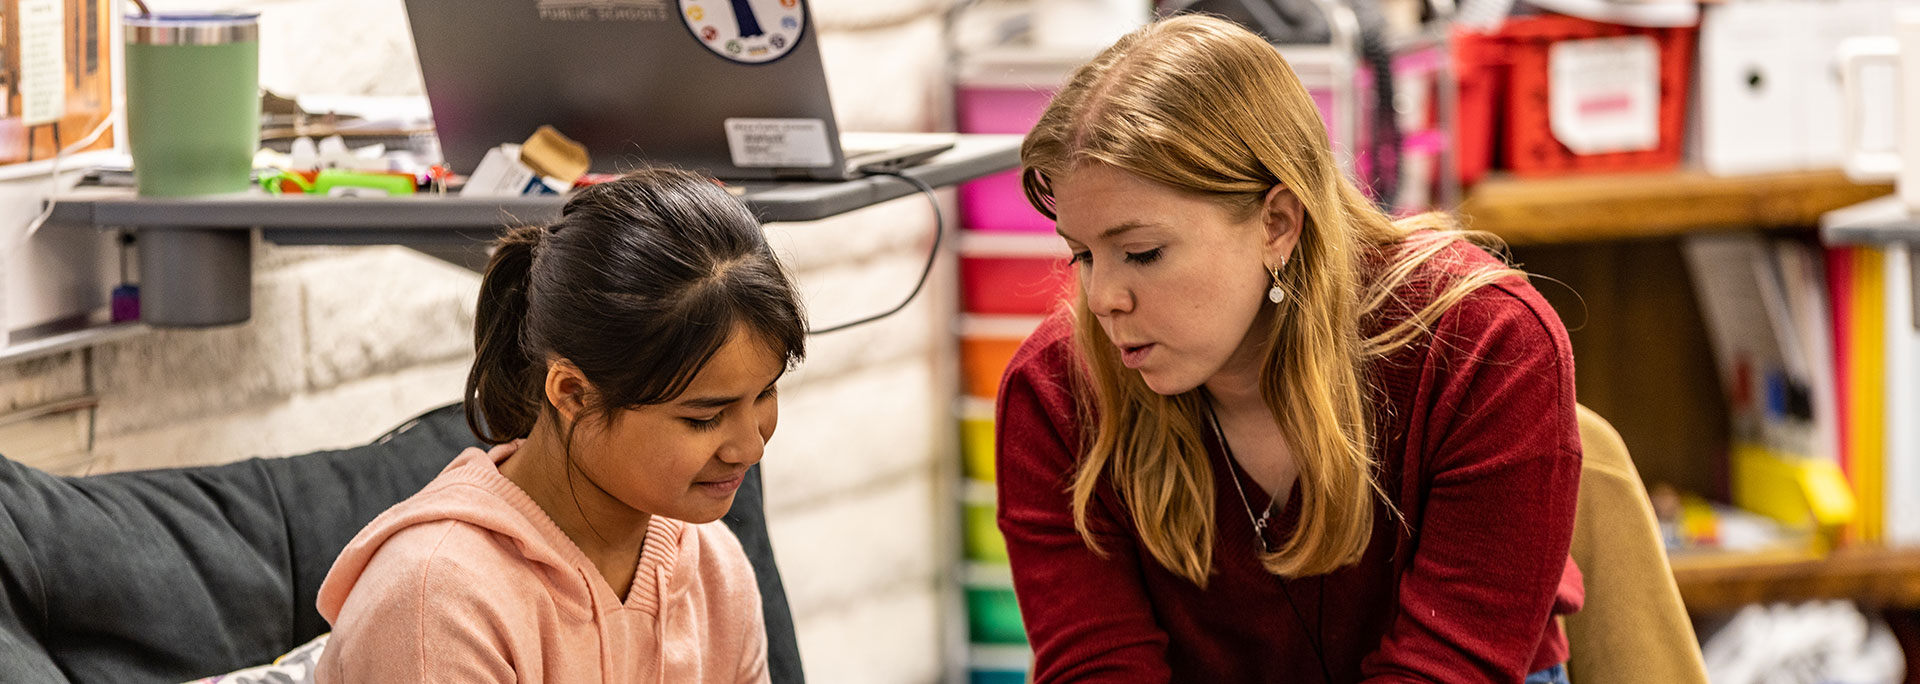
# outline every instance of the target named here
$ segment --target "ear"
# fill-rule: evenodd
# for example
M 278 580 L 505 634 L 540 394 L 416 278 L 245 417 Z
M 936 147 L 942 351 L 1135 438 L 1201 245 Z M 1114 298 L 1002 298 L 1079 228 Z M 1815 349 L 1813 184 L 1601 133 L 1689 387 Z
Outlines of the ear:
M 1300 238 L 1305 216 L 1304 207 L 1297 196 L 1284 185 L 1276 184 L 1265 195 L 1261 212 L 1264 231 L 1263 258 L 1269 268 L 1274 268 L 1291 259 Z
M 572 425 L 586 408 L 588 395 L 593 389 L 591 384 L 577 367 L 568 360 L 555 360 L 548 363 L 544 387 L 546 399 L 556 408 L 562 419 L 561 426 Z

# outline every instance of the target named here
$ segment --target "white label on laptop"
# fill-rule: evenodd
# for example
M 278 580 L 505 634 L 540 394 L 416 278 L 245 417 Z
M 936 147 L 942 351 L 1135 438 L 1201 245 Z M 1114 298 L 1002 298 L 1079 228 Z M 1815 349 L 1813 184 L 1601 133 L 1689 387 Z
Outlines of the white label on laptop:
M 747 64 L 762 64 L 772 62 L 786 55 L 799 43 L 805 29 L 807 15 L 803 0 L 679 0 L 681 19 L 694 37 L 713 53 L 731 61 Z
M 744 168 L 809 168 L 830 166 L 835 162 L 825 122 L 820 119 L 790 118 L 730 118 L 725 120 L 729 148 L 733 165 Z

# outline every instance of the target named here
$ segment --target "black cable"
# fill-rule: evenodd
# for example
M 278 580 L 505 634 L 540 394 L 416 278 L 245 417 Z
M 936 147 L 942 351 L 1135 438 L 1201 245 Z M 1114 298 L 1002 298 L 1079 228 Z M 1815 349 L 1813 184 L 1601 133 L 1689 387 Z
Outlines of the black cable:
M 1330 674 L 1329 669 L 1326 663 L 1323 648 L 1325 643 L 1324 626 L 1325 590 L 1326 574 L 1318 575 L 1317 591 L 1316 624 L 1317 638 L 1315 644 L 1316 654 L 1320 659 L 1323 672 L 1323 676 Z
M 870 175 L 892 176 L 912 185 L 929 200 L 934 213 L 935 226 L 933 243 L 928 255 L 925 267 L 913 289 L 899 304 L 884 312 L 828 327 L 808 330 L 809 335 L 820 335 L 844 330 L 880 320 L 899 312 L 911 303 L 924 287 L 936 262 L 944 232 L 944 216 L 937 196 L 931 186 L 921 180 L 896 171 L 875 169 L 861 169 Z

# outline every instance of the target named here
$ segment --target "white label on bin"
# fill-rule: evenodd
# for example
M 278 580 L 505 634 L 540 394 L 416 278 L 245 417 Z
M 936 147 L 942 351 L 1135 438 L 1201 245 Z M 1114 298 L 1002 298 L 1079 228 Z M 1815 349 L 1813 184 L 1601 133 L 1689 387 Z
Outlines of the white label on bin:
M 724 121 L 733 165 L 744 168 L 810 168 L 832 166 L 834 159 L 825 122 L 820 119 L 729 118 Z
M 65 73 L 63 39 L 62 0 L 20 0 L 18 5 L 20 34 L 20 78 L 19 87 L 22 99 L 21 116 L 25 125 L 33 126 L 56 122 L 65 112 Z
M 1622 37 L 1564 41 L 1551 45 L 1549 55 L 1549 120 L 1553 136 L 1575 153 L 1584 154 L 1650 150 L 1659 146 L 1660 66 L 1658 44 L 1649 36 Z

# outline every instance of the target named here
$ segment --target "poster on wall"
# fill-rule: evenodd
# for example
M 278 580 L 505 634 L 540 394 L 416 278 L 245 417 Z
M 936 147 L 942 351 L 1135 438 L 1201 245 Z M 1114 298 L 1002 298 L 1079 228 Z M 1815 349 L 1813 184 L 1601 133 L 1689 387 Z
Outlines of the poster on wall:
M 70 145 L 89 134 L 112 114 L 112 91 L 109 36 L 112 7 L 107 0 L 0 0 L 0 165 L 50 159 L 61 145 Z M 113 144 L 113 135 L 103 135 L 85 150 L 110 149 Z

